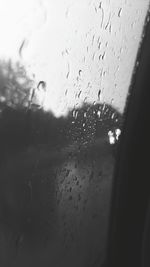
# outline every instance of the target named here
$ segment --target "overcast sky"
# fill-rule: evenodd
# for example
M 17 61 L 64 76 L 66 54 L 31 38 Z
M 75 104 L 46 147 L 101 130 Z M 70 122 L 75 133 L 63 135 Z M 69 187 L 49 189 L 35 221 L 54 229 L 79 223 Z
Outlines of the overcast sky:
M 138 48 L 141 38 L 144 21 L 150 0 L 105 0 L 101 1 L 93 0 L 6 0 L 0 0 L 0 59 L 6 59 L 10 58 L 14 61 L 20 60 L 26 67 L 29 73 L 33 75 L 37 83 L 41 80 L 47 81 L 46 94 L 38 93 L 42 99 L 45 110 L 51 109 L 58 116 L 65 113 L 70 108 L 81 105 L 83 101 L 92 103 L 94 102 L 105 101 L 113 105 L 122 112 L 124 107 Z M 101 96 L 98 95 L 101 90 Z

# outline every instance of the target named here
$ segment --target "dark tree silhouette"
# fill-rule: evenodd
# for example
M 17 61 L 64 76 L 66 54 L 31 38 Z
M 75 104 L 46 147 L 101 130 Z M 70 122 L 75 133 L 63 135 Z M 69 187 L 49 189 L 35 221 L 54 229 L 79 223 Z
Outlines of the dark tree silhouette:
M 121 128 L 122 118 L 120 114 L 112 107 L 106 104 L 97 104 L 93 106 L 89 104 L 87 104 L 78 109 L 70 111 L 66 118 L 63 117 L 57 118 L 50 112 L 45 112 L 41 109 L 37 110 L 33 110 L 31 109 L 27 110 L 23 106 L 22 109 L 14 107 L 5 106 L 1 112 L 0 121 L 0 144 L 1 148 L 0 155 L 0 161 L 5 161 L 6 156 L 13 153 L 17 153 L 22 150 L 26 149 L 31 146 L 45 146 L 50 149 L 62 148 L 70 144 L 76 144 L 81 146 L 92 143 L 99 139 L 108 140 L 108 130 L 114 132 L 116 128 Z

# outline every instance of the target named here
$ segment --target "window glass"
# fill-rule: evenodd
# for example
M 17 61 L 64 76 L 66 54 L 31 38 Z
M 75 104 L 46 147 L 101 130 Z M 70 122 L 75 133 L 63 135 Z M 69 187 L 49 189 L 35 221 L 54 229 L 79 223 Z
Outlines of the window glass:
M 123 114 L 139 45 L 142 39 L 142 32 L 149 3 L 149 0 L 105 0 L 101 1 L 93 0 L 29 0 L 24 1 L 14 0 L 0 1 L 0 31 L 1 35 L 0 54 L 0 262 L 1 266 L 48 266 L 95 267 L 100 266 L 104 262 L 112 179 L 118 143 L 123 121 Z

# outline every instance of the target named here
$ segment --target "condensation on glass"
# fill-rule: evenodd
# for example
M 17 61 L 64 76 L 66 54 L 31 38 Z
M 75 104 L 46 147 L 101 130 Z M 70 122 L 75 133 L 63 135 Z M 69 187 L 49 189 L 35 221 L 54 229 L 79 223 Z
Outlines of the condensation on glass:
M 98 267 L 104 262 L 112 179 L 118 142 L 121 132 L 122 118 L 134 65 L 148 8 L 149 0 L 105 0 L 101 1 L 93 0 L 47 0 L 31 1 L 7 0 L 0 4 L 0 31 L 1 35 L 0 56 L 0 266 L 45 266 Z

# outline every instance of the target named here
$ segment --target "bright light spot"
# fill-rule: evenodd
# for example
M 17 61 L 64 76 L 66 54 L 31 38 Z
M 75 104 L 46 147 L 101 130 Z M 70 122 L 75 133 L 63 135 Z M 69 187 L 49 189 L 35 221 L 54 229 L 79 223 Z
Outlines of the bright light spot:
M 111 144 L 115 144 L 117 140 L 118 142 L 119 138 L 119 137 L 121 133 L 121 131 L 118 127 L 115 131 L 116 132 L 110 131 L 108 132 L 109 142 Z
M 116 140 L 118 140 L 121 133 L 121 130 L 120 129 L 116 129 L 115 132 L 116 136 Z
M 5 102 L 6 100 L 7 99 L 3 96 L 0 96 L 0 102 Z
M 99 111 L 98 110 L 97 114 L 100 119 L 101 112 Z
M 110 144 L 115 144 L 115 138 L 112 136 L 110 136 L 109 139 Z
M 110 131 L 108 132 L 109 142 L 111 144 L 115 144 L 115 139 L 114 135 L 112 131 Z

